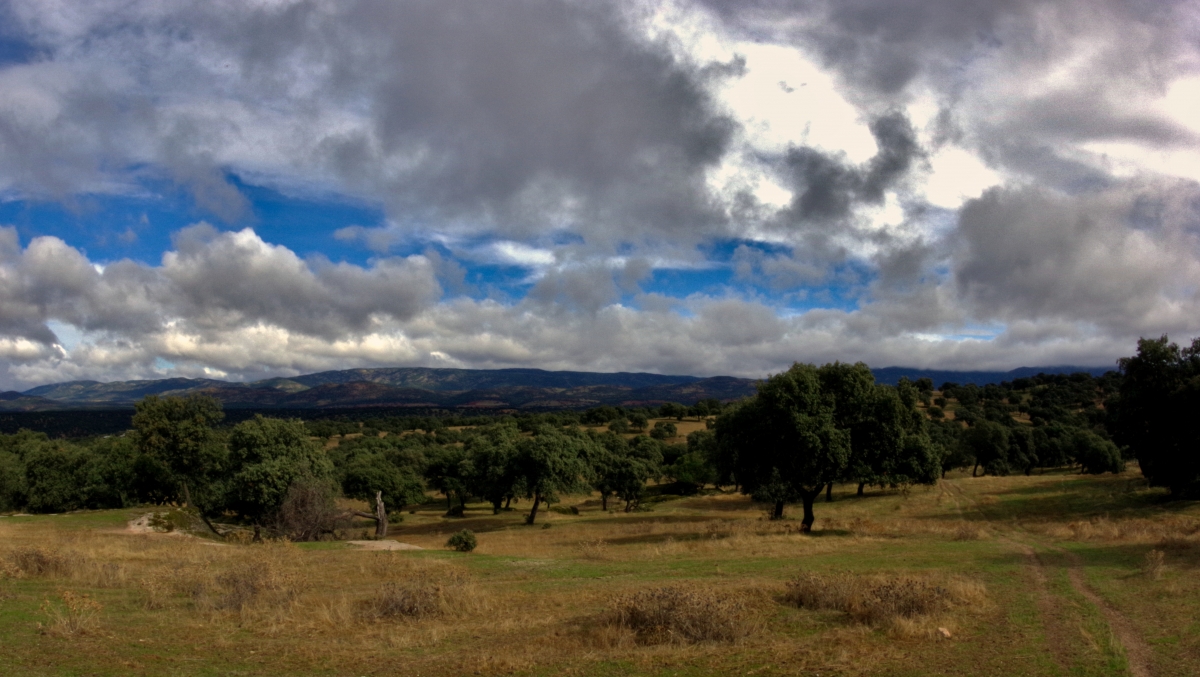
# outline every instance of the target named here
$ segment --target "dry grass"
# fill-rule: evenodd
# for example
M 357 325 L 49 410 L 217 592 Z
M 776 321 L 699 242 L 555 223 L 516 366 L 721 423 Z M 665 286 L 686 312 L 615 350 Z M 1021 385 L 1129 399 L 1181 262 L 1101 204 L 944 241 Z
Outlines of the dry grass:
M 954 530 L 951 538 L 955 541 L 971 541 L 983 539 L 985 532 L 980 528 L 972 524 L 964 523 L 957 526 Z
M 75 553 L 70 553 L 57 549 L 39 546 L 17 548 L 7 553 L 6 561 L 7 565 L 6 572 L 15 577 L 29 576 L 34 577 L 62 577 L 69 576 L 77 567 L 79 563 L 79 556 Z
M 1087 542 L 1123 542 L 1140 543 L 1171 542 L 1183 544 L 1189 542 L 1200 544 L 1200 520 L 1182 515 L 1163 515 L 1153 519 L 1141 518 L 1111 519 L 1107 517 L 1098 517 L 1087 520 L 1072 521 L 1064 524 L 1052 524 L 1041 528 L 1044 532 L 1057 539 Z
M 1144 575 L 1153 580 L 1157 580 L 1161 578 L 1164 562 L 1164 554 L 1162 550 L 1153 549 L 1147 552 L 1144 558 L 1142 569 Z
M 94 633 L 99 626 L 98 617 L 103 608 L 101 604 L 85 594 L 80 594 L 68 590 L 60 592 L 58 601 L 44 600 L 40 610 L 49 618 L 46 625 L 38 624 L 39 630 L 44 634 L 64 637 Z
M 466 520 L 442 519 L 443 505 L 406 513 L 394 536 L 428 551 L 364 551 L 333 544 L 223 544 L 172 534 L 117 534 L 114 526 L 84 526 L 87 515 L 0 521 L 0 565 L 14 576 L 0 582 L 11 597 L 0 604 L 0 674 L 27 674 L 52 655 L 65 672 L 86 673 L 97 660 L 115 666 L 134 660 L 145 666 L 131 674 L 387 674 L 583 674 L 618 671 L 624 674 L 743 674 L 769 663 L 778 674 L 1005 674 L 1017 646 L 1026 653 L 1025 615 L 1011 613 L 1015 599 L 1033 605 L 1001 538 L 1013 528 L 1046 535 L 1056 528 L 1095 539 L 1116 533 L 1145 545 L 1112 549 L 1132 568 L 1151 547 L 1164 552 L 1168 573 L 1183 572 L 1200 537 L 1185 518 L 1125 519 L 1021 523 L 974 513 L 968 498 L 1062 479 L 1016 478 L 954 480 L 968 493 L 954 497 L 921 489 L 852 499 L 853 487 L 841 487 L 833 504 L 818 503 L 815 534 L 797 534 L 799 508 L 789 507 L 789 521 L 765 521 L 758 505 L 732 494 L 693 497 L 656 505 L 653 512 L 604 515 L 595 496 L 563 496 L 564 504 L 579 505 L 581 515 L 539 514 L 554 529 L 526 528 L 519 523 L 528 500 L 495 517 L 482 506 L 470 506 Z M 78 641 L 63 642 L 39 605 L 47 596 L 65 613 L 64 586 L 105 605 Z M 1121 578 L 1111 590 L 1151 588 L 1190 613 L 1199 590 L 1184 576 L 1166 575 L 1160 584 L 1141 576 Z M 818 575 L 806 593 L 784 581 L 800 560 L 813 572 L 853 568 L 862 574 Z M 471 556 L 445 551 L 446 537 L 466 526 L 479 533 L 479 547 Z M 104 636 L 157 645 L 141 653 L 128 642 L 92 639 L 102 628 Z M 953 639 L 933 648 L 939 626 L 952 631 Z M 43 636 L 31 632 L 36 620 L 47 627 Z M 15 555 L 40 550 L 46 557 Z
M 959 605 L 983 606 L 986 602 L 985 588 L 979 583 L 957 579 L 938 585 L 921 578 L 903 575 L 858 575 L 849 573 L 825 574 L 805 572 L 788 583 L 783 599 L 787 603 L 811 610 L 834 610 L 843 612 L 856 622 L 878 627 L 889 627 L 901 620 L 911 621 L 920 617 L 933 615 Z
M 605 617 L 606 624 L 626 629 L 634 633 L 639 643 L 648 644 L 713 642 L 732 642 L 750 635 L 756 628 L 750 617 L 748 606 L 743 599 L 728 593 L 721 593 L 698 587 L 671 586 L 639 591 L 618 597 L 613 601 L 611 610 Z
M 433 618 L 455 617 L 480 610 L 487 606 L 484 594 L 474 583 L 471 577 L 459 569 L 420 571 L 401 579 L 384 583 L 373 596 L 359 602 L 359 617 L 366 619 L 398 619 L 421 620 Z

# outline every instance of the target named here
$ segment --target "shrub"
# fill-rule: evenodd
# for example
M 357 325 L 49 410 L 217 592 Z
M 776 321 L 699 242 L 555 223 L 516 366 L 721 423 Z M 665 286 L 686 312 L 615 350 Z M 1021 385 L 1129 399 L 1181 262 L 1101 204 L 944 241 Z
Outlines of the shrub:
M 475 534 L 470 530 L 464 529 L 452 535 L 448 540 L 446 546 L 461 552 L 472 552 L 477 546 L 477 540 Z
M 71 591 L 64 591 L 60 594 L 61 602 L 54 602 L 48 599 L 43 602 L 41 610 L 49 618 L 49 624 L 45 626 L 38 622 L 39 630 L 44 634 L 67 636 L 85 634 L 94 630 L 98 624 L 98 616 L 103 606 L 85 594 L 78 594 Z
M 1164 553 L 1162 550 L 1154 549 L 1147 552 L 1144 559 L 1142 570 L 1145 575 L 1153 580 L 1158 580 L 1161 576 L 1164 563 Z
M 12 568 L 20 575 L 29 576 L 64 576 L 71 573 L 76 563 L 69 555 L 60 551 L 51 550 L 41 547 L 26 547 L 10 552 L 8 558 Z
M 847 573 L 824 575 L 805 572 L 789 583 L 784 598 L 787 603 L 814 610 L 835 610 L 845 612 L 856 622 L 877 626 L 893 623 L 898 619 L 910 619 L 940 611 L 957 603 L 980 603 L 983 597 L 982 588 L 977 585 L 959 583 L 944 587 L 910 576 L 861 576 Z
M 957 541 L 968 541 L 979 540 L 983 535 L 981 530 L 976 526 L 968 524 L 960 524 L 955 529 L 952 535 L 952 540 Z
M 461 614 L 480 605 L 480 596 L 464 573 L 453 572 L 440 572 L 435 576 L 428 572 L 419 572 L 407 579 L 385 583 L 375 595 L 360 604 L 360 616 L 371 619 L 394 619 L 401 618 L 417 620 Z
M 211 578 L 194 581 L 189 591 L 199 607 L 214 610 L 244 611 L 256 607 L 283 607 L 292 603 L 299 596 L 300 586 L 297 577 L 286 571 L 271 556 L 258 556 L 237 563 L 234 567 Z
M 330 483 L 318 481 L 296 483 L 291 486 L 275 516 L 275 529 L 281 534 L 294 541 L 314 541 L 348 526 L 349 521 L 344 512 L 338 508 L 335 502 L 334 488 Z
M 649 644 L 668 643 L 689 643 L 709 641 L 733 641 L 750 634 L 752 627 L 747 618 L 748 614 L 744 603 L 730 596 L 722 596 L 707 590 L 686 589 L 679 587 L 663 587 L 638 592 L 618 597 L 609 616 L 609 623 L 633 631 L 641 643 Z

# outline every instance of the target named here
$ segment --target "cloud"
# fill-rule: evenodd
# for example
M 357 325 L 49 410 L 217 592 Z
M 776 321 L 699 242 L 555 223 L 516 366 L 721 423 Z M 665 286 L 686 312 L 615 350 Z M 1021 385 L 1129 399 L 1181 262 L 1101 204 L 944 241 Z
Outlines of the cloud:
M 1200 194 L 1195 166 L 1200 130 L 1189 116 L 1200 72 L 1200 22 L 1191 4 L 1020 0 L 742 0 L 470 3 L 465 0 L 162 3 L 118 0 L 81 3 L 14 0 L 0 7 L 4 38 L 22 47 L 0 55 L 0 196 L 13 205 L 126 198 L 152 202 L 178 184 L 208 221 L 176 232 L 171 247 L 138 260 L 90 255 L 76 236 L 36 220 L 0 230 L 0 356 L 8 383 L 219 372 L 240 378 L 384 363 L 762 374 L 799 359 L 976 368 L 1061 363 L 1109 363 L 1142 335 L 1198 333 Z M 381 206 L 386 225 L 307 234 L 304 247 L 254 225 L 256 206 L 244 185 L 273 187 L 285 200 L 330 197 Z M 366 257 L 353 263 L 308 254 L 323 235 Z M 478 273 L 498 268 L 525 274 L 498 292 Z M 147 224 L 127 233 L 145 248 L 159 235 Z
M 228 223 L 247 213 L 247 199 L 224 178 L 228 172 L 288 187 L 319 185 L 384 202 L 400 228 L 412 229 L 437 220 L 443 230 L 502 232 L 522 236 L 563 227 L 600 241 L 641 240 L 647 227 L 684 237 L 698 227 L 719 228 L 723 212 L 708 193 L 704 174 L 725 155 L 737 127 L 707 91 L 713 78 L 736 77 L 739 70 L 686 61 L 665 42 L 648 40 L 637 28 L 631 10 L 618 3 L 537 2 L 524 0 L 491 6 L 457 0 L 247 3 L 223 2 L 169 6 L 147 2 L 72 5 L 55 14 L 42 3 L 14 1 L 11 8 L 20 25 L 51 57 L 8 67 L 0 75 L 6 102 L 0 113 L 0 182 L 28 195 L 58 195 L 136 183 L 141 173 L 161 174 L 188 188 L 201 209 Z
M 1189 183 L 1129 183 L 1119 189 L 1087 196 L 1067 196 L 1037 188 L 993 189 L 964 206 L 956 239 L 961 249 L 956 259 L 955 283 L 976 317 L 1004 321 L 1055 319 L 1085 322 L 1123 333 L 1189 328 L 1200 309 L 1200 208 L 1200 186 Z M 1145 211 L 1150 214 L 1140 228 L 1134 225 Z

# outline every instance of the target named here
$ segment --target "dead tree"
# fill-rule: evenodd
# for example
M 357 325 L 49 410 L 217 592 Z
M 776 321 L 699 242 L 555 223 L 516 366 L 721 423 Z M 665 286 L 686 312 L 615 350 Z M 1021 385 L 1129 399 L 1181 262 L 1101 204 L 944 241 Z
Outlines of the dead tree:
M 351 511 L 353 515 L 375 520 L 376 524 L 375 539 L 382 539 L 387 536 L 388 526 L 388 516 L 382 496 L 382 492 L 377 490 L 375 500 L 375 510 L 373 514 L 360 511 Z

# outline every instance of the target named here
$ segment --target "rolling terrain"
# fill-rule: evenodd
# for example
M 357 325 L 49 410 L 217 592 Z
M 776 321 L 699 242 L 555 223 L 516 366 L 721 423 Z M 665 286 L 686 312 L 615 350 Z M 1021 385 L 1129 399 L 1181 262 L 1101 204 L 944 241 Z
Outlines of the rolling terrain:
M 733 401 L 754 394 L 756 380 L 724 376 L 707 377 L 622 372 L 609 373 L 515 369 L 483 370 L 421 368 L 382 368 L 331 371 L 245 383 L 208 379 L 180 378 L 110 382 L 76 381 L 44 385 L 21 392 L 11 391 L 0 393 L 0 411 L 25 412 L 84 409 L 127 409 L 147 395 L 173 396 L 200 393 L 216 397 L 227 408 L 258 409 L 308 409 L 390 407 L 418 409 L 523 410 L 582 409 L 603 405 L 656 406 L 669 401 L 690 404 L 707 399 Z M 901 378 L 931 378 L 936 385 L 948 381 L 981 385 L 1045 373 L 1087 372 L 1097 376 L 1107 369 L 1069 366 L 1036 368 L 1025 367 L 1005 372 L 928 370 L 893 367 L 872 370 L 878 383 L 895 384 Z

